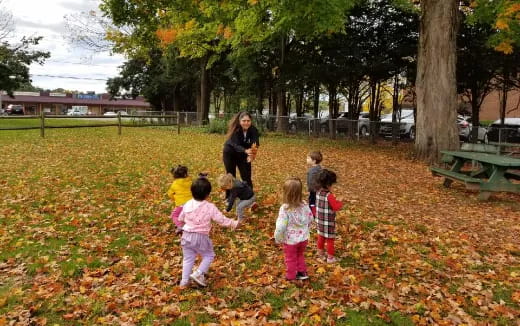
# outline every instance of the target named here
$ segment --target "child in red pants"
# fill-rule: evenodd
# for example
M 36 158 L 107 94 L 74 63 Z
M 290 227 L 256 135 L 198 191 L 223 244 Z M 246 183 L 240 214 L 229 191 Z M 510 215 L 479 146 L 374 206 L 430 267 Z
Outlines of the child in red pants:
M 336 212 L 343 206 L 342 202 L 338 201 L 332 193 L 332 187 L 335 182 L 336 184 L 336 174 L 328 169 L 322 169 L 317 176 L 317 182 L 320 187 L 316 194 L 316 218 L 318 235 L 317 244 L 319 257 L 326 258 L 327 263 L 332 263 L 336 262 L 335 256 L 334 241 L 336 234 Z M 327 254 L 325 257 L 325 243 L 327 248 Z
M 308 279 L 307 270 L 304 254 L 307 244 L 309 236 L 309 228 L 313 220 L 313 215 L 308 205 L 302 201 L 302 183 L 300 179 L 296 178 L 290 178 L 285 181 L 283 188 L 283 203 L 280 208 L 278 217 L 276 223 L 276 228 L 274 236 L 276 243 L 283 243 L 285 257 L 286 271 L 286 279 L 291 281 L 296 279 L 301 280 Z

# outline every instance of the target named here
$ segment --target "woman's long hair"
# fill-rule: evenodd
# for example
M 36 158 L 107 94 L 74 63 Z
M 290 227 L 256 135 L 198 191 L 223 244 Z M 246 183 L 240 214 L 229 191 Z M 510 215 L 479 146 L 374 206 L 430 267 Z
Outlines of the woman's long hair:
M 248 116 L 251 120 L 251 114 L 247 111 L 241 111 L 243 112 L 239 112 L 232 117 L 228 124 L 228 130 L 226 134 L 226 139 L 230 139 L 232 135 L 236 132 L 241 128 L 240 123 L 240 121 L 243 117 Z

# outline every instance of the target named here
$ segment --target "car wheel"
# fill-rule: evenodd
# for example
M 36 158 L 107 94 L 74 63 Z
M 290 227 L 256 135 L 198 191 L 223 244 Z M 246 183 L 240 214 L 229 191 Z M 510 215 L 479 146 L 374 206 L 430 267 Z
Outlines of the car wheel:
M 409 134 L 409 138 L 412 140 L 415 140 L 415 127 L 411 127 Z
M 323 133 L 328 133 L 328 129 L 325 125 L 321 125 L 320 128 L 320 132 Z
M 360 135 L 363 136 L 367 136 L 368 134 L 368 130 L 367 126 L 362 126 L 360 130 Z

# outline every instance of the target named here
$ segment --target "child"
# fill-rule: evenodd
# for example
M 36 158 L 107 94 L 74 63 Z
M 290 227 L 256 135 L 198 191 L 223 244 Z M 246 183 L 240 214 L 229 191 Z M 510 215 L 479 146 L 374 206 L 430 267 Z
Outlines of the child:
M 192 179 L 188 175 L 188 168 L 179 164 L 178 166 L 171 169 L 171 173 L 173 176 L 174 180 L 167 192 L 167 194 L 172 201 L 175 207 L 171 214 L 171 218 L 177 227 L 176 233 L 179 234 L 182 232 L 181 223 L 177 220 L 182 211 L 184 205 L 188 200 L 192 199 L 192 195 L 190 189 L 192 183 Z
M 191 191 L 193 198 L 186 202 L 180 215 L 178 220 L 183 224 L 183 234 L 181 240 L 181 244 L 183 251 L 183 268 L 180 286 L 187 286 L 190 279 L 194 281 L 201 286 L 207 286 L 204 275 L 208 271 L 209 267 L 215 256 L 212 242 L 209 236 L 212 220 L 223 226 L 235 229 L 238 225 L 238 221 L 226 218 L 218 209 L 215 205 L 206 200 L 211 192 L 211 184 L 206 177 L 200 177 L 194 181 L 191 187 Z M 202 261 L 196 270 L 192 272 L 193 267 L 197 254 L 201 255 Z
M 318 255 L 322 258 L 326 258 L 327 263 L 332 263 L 336 262 L 334 255 L 334 239 L 336 234 L 336 230 L 335 226 L 336 222 L 336 212 L 342 207 L 343 203 L 337 200 L 332 193 L 332 186 L 336 181 L 336 174 L 328 169 L 322 169 L 317 176 L 317 181 L 320 187 L 316 194 L 316 218 L 318 229 L 318 241 L 317 239 Z M 325 256 L 324 245 L 326 241 L 327 247 L 327 256 Z
M 309 237 L 309 227 L 313 220 L 313 216 L 307 204 L 302 201 L 302 184 L 299 178 L 290 178 L 285 181 L 283 188 L 283 203 L 280 208 L 278 217 L 276 223 L 276 228 L 274 236 L 276 243 L 283 243 L 285 257 L 286 271 L 286 280 L 303 280 L 308 279 L 307 270 L 304 257 L 304 253 Z
M 321 152 L 315 151 L 308 154 L 307 159 L 307 163 L 310 167 L 307 172 L 307 185 L 309 193 L 309 197 L 308 198 L 309 202 L 309 206 L 312 212 L 314 217 L 316 216 L 316 191 L 319 190 L 319 186 L 317 184 L 316 179 L 317 175 L 322 169 L 320 164 L 323 159 Z
M 239 200 L 236 208 L 238 220 L 242 220 L 244 217 L 244 210 L 250 207 L 254 211 L 258 206 L 256 203 L 256 198 L 254 193 L 251 187 L 246 182 L 237 180 L 234 178 L 232 174 L 228 173 L 219 177 L 218 181 L 219 187 L 223 190 L 229 191 L 229 196 L 226 200 L 227 207 L 226 208 L 226 212 L 232 211 L 231 210 L 237 197 Z

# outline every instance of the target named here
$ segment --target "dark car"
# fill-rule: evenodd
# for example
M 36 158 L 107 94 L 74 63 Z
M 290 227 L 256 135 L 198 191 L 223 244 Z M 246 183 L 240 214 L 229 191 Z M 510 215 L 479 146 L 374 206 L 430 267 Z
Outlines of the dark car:
M 348 112 L 340 112 L 333 120 L 336 124 L 336 131 L 339 132 L 347 132 L 350 127 L 352 126 L 353 128 L 357 129 L 357 121 L 355 120 L 349 120 L 348 116 Z M 321 120 L 320 124 L 321 128 L 321 132 L 324 133 L 328 133 L 329 131 L 329 121 L 328 117 Z
M 6 110 L 5 110 L 8 115 L 24 115 L 24 107 L 21 105 L 9 105 Z
M 520 118 L 505 118 L 504 125 L 501 125 L 500 120 L 497 120 L 490 125 L 487 132 L 487 137 L 488 141 L 497 142 L 520 143 Z

